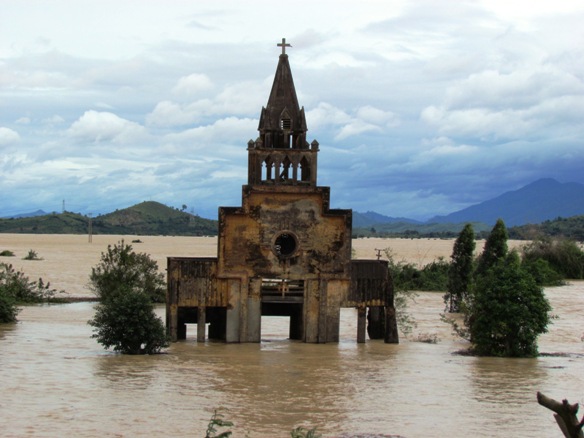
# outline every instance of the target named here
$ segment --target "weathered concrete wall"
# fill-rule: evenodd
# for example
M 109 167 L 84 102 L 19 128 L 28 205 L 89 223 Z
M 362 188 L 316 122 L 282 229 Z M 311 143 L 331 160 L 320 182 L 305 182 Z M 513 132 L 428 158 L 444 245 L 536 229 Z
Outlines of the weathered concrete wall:
M 273 187 L 260 187 L 252 190 L 244 188 L 244 200 L 241 208 L 221 208 L 219 230 L 219 265 L 218 276 L 232 272 L 244 271 L 251 277 L 301 279 L 318 278 L 322 276 L 350 279 L 351 233 L 351 210 L 328 210 L 328 188 L 279 187 L 276 191 Z M 275 239 L 283 232 L 293 234 L 298 246 L 293 255 L 282 258 L 275 249 Z

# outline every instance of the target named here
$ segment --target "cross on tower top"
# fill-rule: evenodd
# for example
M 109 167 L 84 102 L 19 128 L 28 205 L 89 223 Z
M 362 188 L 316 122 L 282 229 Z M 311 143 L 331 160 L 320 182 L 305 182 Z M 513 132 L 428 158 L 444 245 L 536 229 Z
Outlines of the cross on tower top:
M 278 47 L 282 47 L 282 55 L 284 55 L 286 54 L 285 49 L 286 51 L 286 47 L 292 47 L 291 44 L 287 43 L 285 38 L 282 38 L 282 42 L 277 44 Z

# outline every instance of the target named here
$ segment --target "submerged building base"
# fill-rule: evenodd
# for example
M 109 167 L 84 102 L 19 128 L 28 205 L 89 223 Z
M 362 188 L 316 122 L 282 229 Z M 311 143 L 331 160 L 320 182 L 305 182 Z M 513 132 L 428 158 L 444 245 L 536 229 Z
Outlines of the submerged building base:
M 351 262 L 351 282 L 307 280 L 295 280 L 237 277 L 222 278 L 217 276 L 217 258 L 182 258 L 170 257 L 168 264 L 167 329 L 173 341 L 186 339 L 186 324 L 197 324 L 197 342 L 203 342 L 207 339 L 226 342 L 261 342 L 261 316 L 281 316 L 289 318 L 289 339 L 312 343 L 339 342 L 340 308 L 356 308 L 358 315 L 356 342 L 365 342 L 368 333 L 370 339 L 383 339 L 387 343 L 397 343 L 399 340 L 393 304 L 393 293 L 387 262 L 378 260 L 355 260 Z M 338 297 L 337 302 L 326 300 L 330 296 Z

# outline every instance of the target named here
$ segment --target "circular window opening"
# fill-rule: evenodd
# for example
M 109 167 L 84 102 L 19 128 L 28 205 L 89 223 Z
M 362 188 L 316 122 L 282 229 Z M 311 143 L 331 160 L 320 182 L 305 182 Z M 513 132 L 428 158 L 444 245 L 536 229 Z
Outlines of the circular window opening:
M 295 235 L 289 232 L 282 232 L 275 238 L 274 243 L 274 251 L 278 257 L 290 257 L 296 252 L 298 245 Z

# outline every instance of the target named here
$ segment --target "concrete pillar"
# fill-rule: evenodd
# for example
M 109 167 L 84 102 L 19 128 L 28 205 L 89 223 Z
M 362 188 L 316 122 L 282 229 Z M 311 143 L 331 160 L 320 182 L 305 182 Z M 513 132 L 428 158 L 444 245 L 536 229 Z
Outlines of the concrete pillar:
M 399 343 L 399 334 L 397 324 L 395 307 L 391 306 L 392 307 L 385 307 L 385 332 L 384 343 Z
M 172 342 L 176 342 L 178 339 L 177 334 L 178 316 L 178 312 L 177 305 L 167 305 L 167 334 L 169 335 Z
M 318 288 L 320 297 L 319 304 L 318 336 L 318 343 L 327 343 L 327 338 L 328 306 L 327 286 L 327 282 L 324 280 L 320 280 Z
M 259 343 L 261 340 L 261 292 L 262 278 L 254 278 L 248 282 L 246 314 L 247 316 L 247 334 L 245 342 L 252 342 Z
M 198 313 L 197 318 L 197 342 L 205 343 L 206 321 L 206 308 L 203 306 L 199 306 L 197 310 Z
M 337 280 L 328 280 L 326 283 L 326 294 L 327 298 L 326 302 L 327 306 L 326 311 L 327 318 L 326 329 L 326 338 L 325 342 L 339 342 L 340 324 L 340 300 L 344 290 L 345 282 Z
M 320 297 L 319 282 L 315 280 L 307 280 L 305 283 L 305 287 L 304 300 L 305 302 L 303 310 L 304 328 L 303 341 L 309 343 L 314 343 L 318 342 L 319 318 L 319 303 Z
M 229 298 L 229 306 L 226 312 L 226 324 L 225 341 L 228 343 L 236 343 L 241 342 L 241 313 L 240 280 L 228 280 Z

